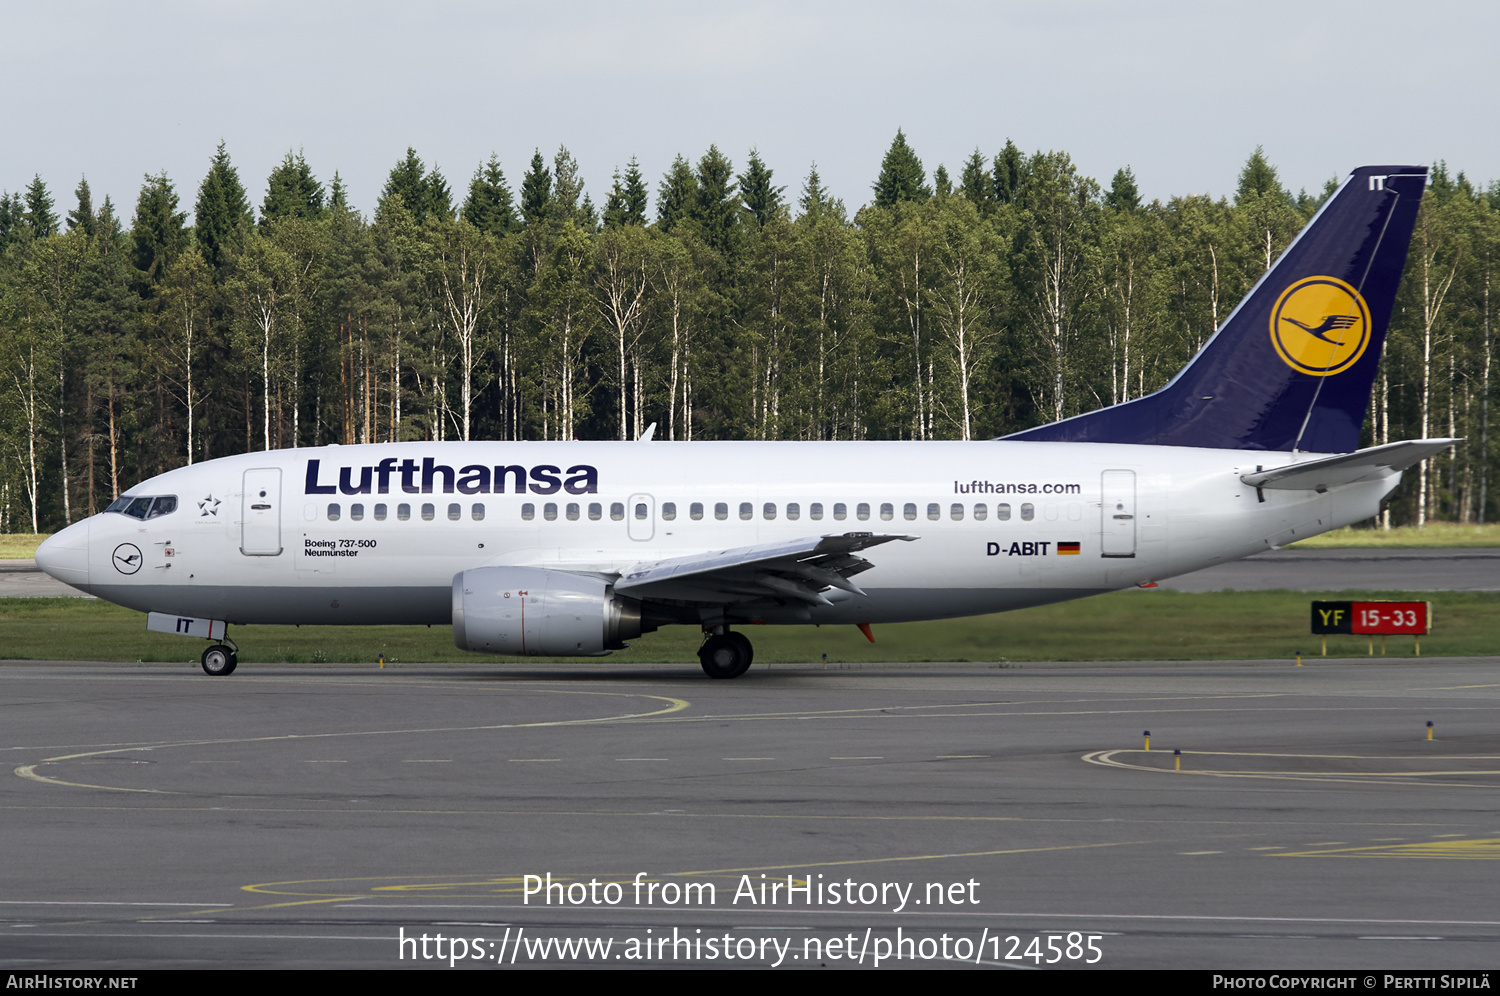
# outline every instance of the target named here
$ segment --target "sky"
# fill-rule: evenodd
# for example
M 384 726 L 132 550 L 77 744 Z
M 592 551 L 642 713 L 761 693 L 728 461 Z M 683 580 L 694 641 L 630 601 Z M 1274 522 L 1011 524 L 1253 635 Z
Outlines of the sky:
M 0 190 L 21 191 L 40 174 L 63 216 L 86 174 L 97 205 L 107 193 L 128 222 L 144 175 L 166 171 L 188 212 L 221 140 L 258 208 L 271 170 L 291 151 L 300 151 L 325 184 L 338 171 L 356 208 L 371 214 L 387 175 L 409 146 L 442 171 L 460 201 L 476 168 L 494 153 L 515 190 L 536 149 L 550 160 L 561 144 L 573 152 L 595 205 L 603 205 L 614 172 L 635 156 L 653 191 L 678 154 L 695 163 L 713 143 L 741 170 L 754 147 L 793 201 L 811 165 L 851 211 L 868 202 L 881 159 L 900 128 L 930 173 L 942 162 L 954 177 L 976 147 L 989 160 L 1010 138 L 1025 152 L 1060 150 L 1105 187 L 1128 164 L 1146 200 L 1189 194 L 1231 195 L 1244 160 L 1260 145 L 1290 191 L 1311 190 L 1363 163 L 1447 163 L 1483 186 L 1499 178 L 1500 3 L 1441 0 L 1425 3 L 1260 0 L 1238 4 L 1191 2 L 830 2 L 777 0 L 535 3 L 237 0 L 118 3 L 54 0 L 9 6 L 0 27 L 0 90 L 8 97 L 0 141 Z

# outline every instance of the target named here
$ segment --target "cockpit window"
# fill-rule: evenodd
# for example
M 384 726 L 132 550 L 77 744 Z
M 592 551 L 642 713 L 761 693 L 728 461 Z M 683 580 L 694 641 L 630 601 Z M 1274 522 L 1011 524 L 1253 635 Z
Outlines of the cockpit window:
M 177 496 L 121 496 L 109 505 L 105 511 L 119 513 L 143 520 L 150 519 L 175 512 L 177 505 Z

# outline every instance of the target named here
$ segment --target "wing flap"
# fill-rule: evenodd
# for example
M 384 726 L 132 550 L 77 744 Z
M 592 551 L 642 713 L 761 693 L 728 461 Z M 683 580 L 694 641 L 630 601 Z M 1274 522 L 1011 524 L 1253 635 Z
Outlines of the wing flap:
M 718 604 L 769 598 L 826 606 L 835 603 L 822 593 L 830 587 L 857 596 L 865 593 L 847 578 L 875 566 L 857 553 L 894 540 L 913 541 L 917 536 L 855 532 L 717 551 L 688 557 L 636 564 L 624 572 L 613 588 L 617 593 L 639 598 L 650 598 L 684 602 Z

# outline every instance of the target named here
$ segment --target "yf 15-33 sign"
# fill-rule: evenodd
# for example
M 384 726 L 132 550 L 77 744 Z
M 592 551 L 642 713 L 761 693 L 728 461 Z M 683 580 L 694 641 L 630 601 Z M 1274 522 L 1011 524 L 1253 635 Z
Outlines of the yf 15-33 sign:
M 1431 602 L 1372 601 L 1368 602 L 1328 601 L 1313 601 L 1311 611 L 1311 633 L 1316 634 L 1393 635 L 1424 635 L 1429 632 L 1431 620 Z

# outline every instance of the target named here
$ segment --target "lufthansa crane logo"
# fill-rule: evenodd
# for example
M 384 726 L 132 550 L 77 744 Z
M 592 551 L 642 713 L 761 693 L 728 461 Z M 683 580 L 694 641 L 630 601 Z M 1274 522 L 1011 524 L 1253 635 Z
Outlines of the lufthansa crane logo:
M 1322 377 L 1341 373 L 1357 363 L 1370 341 L 1370 321 L 1367 305 L 1358 291 L 1346 282 L 1330 276 L 1314 276 L 1298 281 L 1286 289 L 1277 301 L 1270 318 L 1270 336 L 1277 353 L 1287 365 L 1304 374 Z
M 131 543 L 121 543 L 113 552 L 112 560 L 116 570 L 125 575 L 131 575 L 139 571 L 142 565 L 142 554 L 138 547 Z

